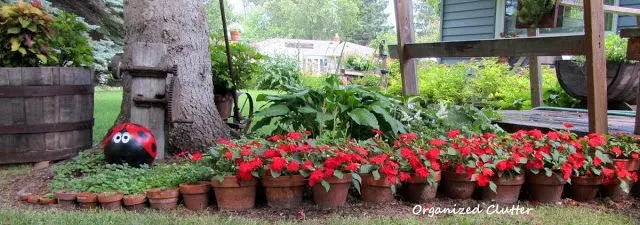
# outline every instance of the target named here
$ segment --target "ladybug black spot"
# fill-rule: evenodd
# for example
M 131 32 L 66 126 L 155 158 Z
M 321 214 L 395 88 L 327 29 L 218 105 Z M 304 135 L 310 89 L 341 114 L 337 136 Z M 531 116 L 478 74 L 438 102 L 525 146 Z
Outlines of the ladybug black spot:
M 152 152 L 154 152 L 154 154 L 157 150 L 156 144 L 154 144 L 156 143 L 152 144 Z
M 138 131 L 137 134 L 142 140 L 146 139 L 147 137 L 147 133 L 146 133 L 142 131 Z

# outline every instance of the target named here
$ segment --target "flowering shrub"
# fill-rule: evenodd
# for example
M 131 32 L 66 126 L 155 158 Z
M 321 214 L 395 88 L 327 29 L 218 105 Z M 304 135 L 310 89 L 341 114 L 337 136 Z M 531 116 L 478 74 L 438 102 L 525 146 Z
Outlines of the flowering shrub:
M 610 150 L 610 154 L 616 158 L 636 159 L 640 158 L 640 147 L 638 138 L 628 134 L 624 134 L 620 133 L 622 134 L 618 134 L 612 135 L 607 137 Z
M 254 140 L 236 140 L 232 141 L 225 139 L 220 139 L 217 143 L 216 147 L 210 150 L 211 156 L 211 161 L 215 178 L 222 182 L 225 176 L 235 176 L 240 180 L 249 180 L 260 177 L 259 172 L 263 165 L 263 161 L 259 156 L 264 152 L 263 144 Z

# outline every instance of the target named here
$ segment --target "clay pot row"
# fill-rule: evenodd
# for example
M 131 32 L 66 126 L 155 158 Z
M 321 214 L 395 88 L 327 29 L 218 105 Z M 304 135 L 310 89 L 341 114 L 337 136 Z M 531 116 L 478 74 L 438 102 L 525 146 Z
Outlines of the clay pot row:
M 44 196 L 28 193 L 24 193 L 26 194 L 21 194 L 17 197 L 20 201 L 24 201 L 33 204 L 46 205 L 50 205 L 57 204 L 57 202 L 55 198 L 51 198 Z
M 214 189 L 218 208 L 223 211 L 239 211 L 251 209 L 255 206 L 256 195 L 258 180 L 254 179 L 247 181 L 239 181 L 234 177 L 224 177 L 222 182 L 215 179 L 211 183 Z M 261 183 L 264 188 L 268 206 L 274 208 L 295 208 L 299 207 L 303 199 L 303 192 L 306 185 L 305 179 L 299 175 L 281 176 L 277 178 L 266 176 L 262 178 Z M 333 177 L 325 178 L 325 181 L 331 185 L 328 191 L 321 184 L 317 184 L 311 187 L 313 200 L 315 204 L 322 208 L 332 208 L 341 206 L 345 204 L 349 193 L 353 178 L 351 174 L 346 174 L 341 178 Z M 376 180 L 370 174 L 361 174 L 362 182 L 360 189 L 361 191 L 361 201 L 371 203 L 384 203 L 393 201 L 394 197 L 391 188 L 392 184 L 383 178 Z M 413 177 L 411 181 L 404 184 L 400 194 L 407 201 L 417 203 L 423 203 L 436 197 L 437 183 L 440 179 L 439 172 L 436 177 L 436 183 L 430 186 L 425 178 Z
M 567 183 L 560 174 L 554 173 L 549 178 L 543 173 L 538 174 L 527 173 L 525 180 L 525 175 L 518 175 L 509 179 L 495 178 L 492 181 L 498 186 L 495 193 L 488 187 L 482 187 L 481 196 L 482 200 L 490 200 L 505 204 L 513 204 L 517 202 L 521 192 L 522 186 L 526 183 L 527 190 L 530 200 L 538 202 L 550 203 L 560 201 L 564 193 L 565 195 L 577 201 L 591 201 L 595 199 L 600 190 L 603 197 L 608 197 L 615 201 L 625 198 L 629 194 L 624 192 L 620 186 L 620 180 L 616 179 L 609 185 L 602 185 L 602 177 L 571 177 L 572 182 L 568 189 L 565 194 L 564 189 Z M 450 198 L 463 199 L 472 198 L 477 183 L 468 179 L 465 174 L 459 174 L 443 170 L 442 187 L 444 195 Z M 634 182 L 630 179 L 625 181 L 631 187 Z

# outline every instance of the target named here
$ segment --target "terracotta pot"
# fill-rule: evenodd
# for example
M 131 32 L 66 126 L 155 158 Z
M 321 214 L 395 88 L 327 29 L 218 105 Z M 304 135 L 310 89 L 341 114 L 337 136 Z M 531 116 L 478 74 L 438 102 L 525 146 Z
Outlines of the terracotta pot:
M 482 200 L 489 200 L 504 204 L 513 204 L 517 203 L 521 188 L 525 181 L 525 177 L 522 173 L 521 175 L 516 175 L 512 177 L 508 178 L 500 178 L 496 176 L 491 180 L 498 186 L 495 193 L 491 188 L 487 186 L 482 188 Z
M 55 193 L 58 203 L 62 208 L 71 209 L 75 208 L 76 206 L 77 193 L 64 191 L 59 191 Z
M 614 163 L 614 165 L 618 162 L 623 162 L 625 165 L 625 169 L 629 171 L 630 172 L 636 171 L 640 169 L 640 159 L 613 159 Z
M 242 211 L 251 209 L 255 206 L 256 194 L 256 186 L 258 182 L 257 179 L 253 178 L 249 181 L 243 180 L 239 180 L 234 176 L 225 176 L 222 182 L 221 182 L 214 178 L 211 182 L 212 187 L 213 187 L 218 208 L 222 211 Z
M 227 121 L 230 116 L 232 112 L 233 106 L 233 93 L 229 92 L 227 93 L 223 93 L 217 94 L 217 92 L 214 96 L 214 102 L 219 113 L 220 117 L 223 121 Z
M 18 200 L 21 201 L 27 201 L 29 196 L 34 195 L 31 193 L 18 193 Z
M 527 173 L 526 182 L 528 184 L 530 197 L 532 201 L 535 201 L 547 203 L 551 203 L 560 201 L 564 189 L 564 185 L 568 182 L 559 174 L 554 172 L 551 177 L 547 177 L 543 171 L 537 174 L 530 173 L 532 172 Z
M 373 203 L 377 204 L 391 202 L 394 198 L 394 193 L 392 193 L 391 186 L 394 185 L 382 176 L 377 180 L 370 174 L 360 174 L 362 181 L 360 189 L 361 191 L 361 200 L 364 202 Z
M 56 199 L 52 197 L 53 198 L 45 197 L 40 197 L 38 203 L 41 205 L 50 205 L 55 204 L 57 203 Z
M 84 209 L 93 209 L 97 208 L 98 201 L 97 196 L 97 194 L 89 192 L 82 192 L 77 194 L 77 200 L 79 204 L 79 208 Z
M 211 183 L 207 181 L 203 181 L 199 182 L 191 183 L 186 183 L 180 184 L 179 188 L 183 198 L 184 204 L 187 209 L 195 211 L 202 210 L 206 209 L 209 204 L 209 195 L 211 187 Z
M 117 193 L 101 193 L 97 196 L 101 206 L 103 209 L 114 210 L 120 209 L 122 205 L 123 194 L 119 192 L 115 192 Z
M 621 186 L 620 185 L 622 181 L 618 178 L 614 178 L 611 183 L 602 186 L 602 193 L 603 197 L 607 197 L 611 199 L 611 200 L 615 202 L 619 202 L 626 199 L 629 199 L 630 195 L 629 193 L 624 192 Z M 632 186 L 634 182 L 631 178 L 624 179 L 624 181 L 625 182 L 629 185 L 629 189 L 632 189 Z
M 230 31 L 231 37 L 231 41 L 239 41 L 241 37 L 241 33 L 236 31 L 232 31 L 231 33 Z
M 147 190 L 147 197 L 149 201 L 151 208 L 161 210 L 168 210 L 177 208 L 178 199 L 179 195 L 179 188 L 171 188 L 165 189 L 156 188 Z
M 436 197 L 438 185 L 441 179 L 441 173 L 439 170 L 434 176 L 434 183 L 430 185 L 429 184 L 426 178 L 423 178 L 416 175 L 411 175 L 411 180 L 403 183 L 400 192 L 403 200 L 408 202 L 421 204 L 422 203 L 428 202 Z
M 31 204 L 37 204 L 39 201 L 40 197 L 39 195 L 31 194 L 27 196 L 26 201 L 27 202 Z
M 146 208 L 146 204 L 147 200 L 145 192 L 141 194 L 135 195 L 129 195 L 123 196 L 123 205 L 124 203 L 126 209 L 135 211 L 136 210 L 141 210 L 145 208 Z
M 313 199 L 316 204 L 323 208 L 332 208 L 344 205 L 348 196 L 348 192 L 351 185 L 352 178 L 352 174 L 344 174 L 342 179 L 337 178 L 333 176 L 323 179 L 330 184 L 330 188 L 328 192 L 320 183 L 315 184 L 312 188 L 313 195 Z
M 441 188 L 443 188 L 445 196 L 456 199 L 468 199 L 472 197 L 476 184 L 476 182 L 468 179 L 466 174 L 458 174 L 454 172 L 448 171 L 442 171 L 442 181 Z
M 274 208 L 295 208 L 299 207 L 302 201 L 303 197 L 303 193 L 304 187 L 306 183 L 303 176 L 299 175 L 283 176 L 274 179 L 271 175 L 266 175 L 262 178 L 261 183 L 265 190 L 267 202 L 268 206 Z
M 591 201 L 595 199 L 598 193 L 599 188 L 604 178 L 600 176 L 595 177 L 579 176 L 571 176 L 571 183 L 569 187 L 570 188 L 569 192 L 571 193 L 572 199 L 582 202 L 587 202 Z

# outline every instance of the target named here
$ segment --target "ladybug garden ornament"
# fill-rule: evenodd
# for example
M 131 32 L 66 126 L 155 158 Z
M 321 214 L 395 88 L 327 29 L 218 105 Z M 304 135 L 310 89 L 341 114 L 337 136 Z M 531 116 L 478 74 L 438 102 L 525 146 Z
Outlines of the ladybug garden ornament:
M 133 167 L 139 167 L 144 164 L 152 165 L 157 153 L 157 145 L 156 140 L 152 133 L 146 127 L 132 123 L 125 123 L 116 126 L 110 130 L 103 142 L 105 161 L 110 164 L 122 164 L 126 163 Z

